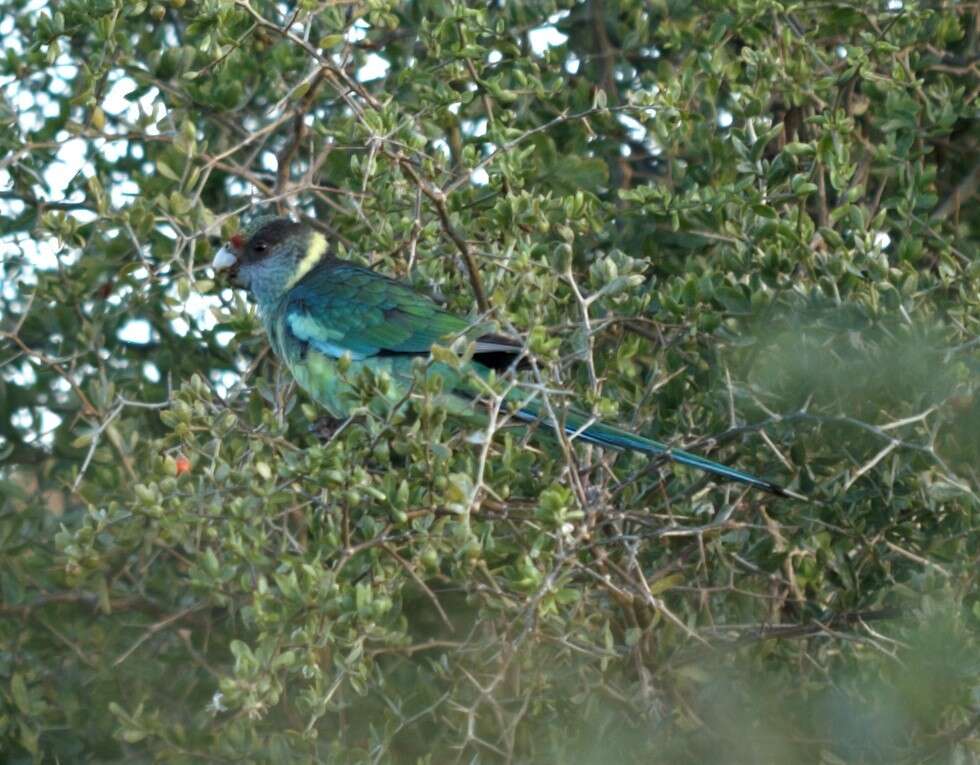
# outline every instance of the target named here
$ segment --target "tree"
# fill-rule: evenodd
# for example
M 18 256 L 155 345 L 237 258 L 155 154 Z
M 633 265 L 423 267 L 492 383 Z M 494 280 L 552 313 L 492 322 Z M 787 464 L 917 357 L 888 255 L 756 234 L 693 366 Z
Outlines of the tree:
M 11 761 L 640 762 L 976 761 L 978 692 L 978 370 L 978 7 L 965 3 L 804 3 L 781 0 L 458 3 L 66 0 L 44 4 L 6 0 L 0 27 L 7 48 L 0 83 L 0 280 L 0 586 L 0 737 Z M 423 383 L 401 409 L 382 406 L 383 379 L 361 379 L 364 415 L 330 424 L 272 358 L 251 308 L 210 274 L 214 243 L 255 203 L 314 222 L 340 254 L 410 281 L 464 315 L 486 313 L 525 338 L 556 416 L 571 397 L 605 417 L 800 488 L 812 504 L 776 499 L 632 456 L 587 449 L 510 427 L 484 433 L 449 421 Z

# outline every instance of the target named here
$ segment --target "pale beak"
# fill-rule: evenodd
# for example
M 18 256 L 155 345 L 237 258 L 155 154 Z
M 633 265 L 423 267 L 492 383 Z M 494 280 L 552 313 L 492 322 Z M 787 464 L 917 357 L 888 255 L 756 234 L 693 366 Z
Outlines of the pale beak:
M 216 254 L 212 262 L 211 267 L 216 271 L 220 271 L 228 269 L 236 265 L 238 258 L 228 246 L 223 246 Z

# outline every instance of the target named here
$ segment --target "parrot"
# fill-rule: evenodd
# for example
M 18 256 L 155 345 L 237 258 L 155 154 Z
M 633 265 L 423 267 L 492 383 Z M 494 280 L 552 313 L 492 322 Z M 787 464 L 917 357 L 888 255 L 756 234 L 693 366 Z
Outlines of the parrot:
M 411 389 L 415 364 L 420 358 L 428 364 L 426 374 L 442 376 L 442 403 L 451 415 L 479 419 L 479 391 L 470 378 L 470 371 L 486 379 L 491 373 L 520 368 L 525 360 L 522 342 L 492 331 L 493 327 L 451 313 L 411 285 L 333 255 L 325 236 L 308 224 L 272 215 L 259 215 L 216 252 L 211 268 L 226 275 L 231 285 L 246 290 L 257 305 L 257 312 L 275 355 L 284 363 L 298 384 L 336 419 L 349 417 L 356 403 L 350 395 L 352 381 L 365 369 L 388 376 L 392 401 L 402 400 Z M 772 482 L 672 446 L 599 421 L 580 410 L 566 410 L 561 426 L 570 439 L 620 451 L 630 450 L 690 467 L 727 481 L 740 483 L 782 497 L 806 498 Z M 475 347 L 465 369 L 431 359 L 431 346 L 461 338 L 469 339 Z M 542 419 L 543 407 L 521 391 L 512 390 L 508 397 L 516 420 L 530 423 Z

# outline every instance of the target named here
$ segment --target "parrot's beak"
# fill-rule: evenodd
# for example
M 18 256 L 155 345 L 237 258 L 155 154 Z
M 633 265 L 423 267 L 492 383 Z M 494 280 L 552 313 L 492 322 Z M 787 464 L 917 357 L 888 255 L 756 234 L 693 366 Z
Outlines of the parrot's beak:
M 218 250 L 213 259 L 211 265 L 216 274 L 224 274 L 231 285 L 243 288 L 248 288 L 248 280 L 243 278 L 240 269 L 240 259 L 236 251 L 242 250 L 233 243 L 225 245 Z
M 211 265 L 213 269 L 217 272 L 233 268 L 237 264 L 238 259 L 234 252 L 226 245 L 219 249 L 214 258 Z

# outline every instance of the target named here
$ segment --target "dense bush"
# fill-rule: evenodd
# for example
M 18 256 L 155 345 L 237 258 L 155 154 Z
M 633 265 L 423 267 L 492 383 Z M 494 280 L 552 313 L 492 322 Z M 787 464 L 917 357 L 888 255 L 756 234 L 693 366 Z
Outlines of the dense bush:
M 0 212 L 0 747 L 8 761 L 503 762 L 976 762 L 980 716 L 978 561 L 980 268 L 978 264 L 978 11 L 975 3 L 608 0 L 479 3 L 419 2 L 5 0 L 0 17 Z M 792 486 L 814 498 L 807 504 L 720 484 L 680 469 L 506 429 L 488 434 L 446 418 L 422 387 L 403 409 L 381 407 L 378 380 L 361 380 L 365 415 L 329 423 L 277 363 L 245 298 L 212 281 L 212 247 L 257 202 L 314 221 L 341 254 L 410 281 L 464 315 L 486 313 L 526 339 L 554 406 L 573 399 L 601 416 Z

